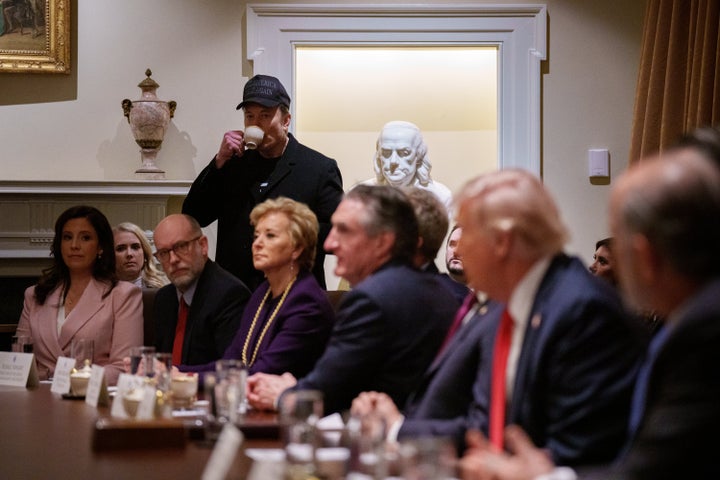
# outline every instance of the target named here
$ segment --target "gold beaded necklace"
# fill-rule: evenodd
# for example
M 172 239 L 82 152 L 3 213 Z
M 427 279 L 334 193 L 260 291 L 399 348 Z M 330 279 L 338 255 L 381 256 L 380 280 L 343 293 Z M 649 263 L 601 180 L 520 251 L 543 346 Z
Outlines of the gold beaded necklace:
M 260 346 L 266 333 L 276 316 L 297 277 L 294 277 L 289 283 L 285 289 L 278 303 L 263 328 L 255 345 L 252 356 L 248 362 L 247 355 L 248 346 L 260 314 L 271 292 L 271 288 L 268 289 L 255 314 L 244 343 L 242 354 L 242 362 L 248 367 L 252 366 L 256 358 Z

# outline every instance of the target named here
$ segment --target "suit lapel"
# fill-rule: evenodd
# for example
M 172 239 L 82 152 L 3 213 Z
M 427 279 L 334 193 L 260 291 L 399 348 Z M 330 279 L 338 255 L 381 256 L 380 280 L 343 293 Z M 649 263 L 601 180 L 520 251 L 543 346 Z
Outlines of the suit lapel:
M 298 148 L 298 144 L 292 134 L 288 133 L 288 143 L 286 148 L 276 167 L 269 177 L 267 186 L 260 195 L 261 199 L 269 198 L 270 193 L 275 187 L 279 183 L 288 175 L 289 175 L 296 164 L 297 160 L 296 152 Z
M 546 299 L 551 296 L 552 290 L 555 283 L 555 277 L 561 269 L 558 265 L 565 256 L 559 254 L 552 261 L 540 284 L 534 300 L 533 306 L 530 312 L 520 354 L 518 358 L 512 397 L 508 411 L 508 422 L 514 422 L 520 417 L 523 400 L 526 395 L 527 386 L 535 376 L 535 357 L 537 353 L 539 339 L 545 322 L 546 312 Z
M 66 320 L 61 329 L 58 341 L 61 349 L 67 348 L 78 330 L 80 330 L 103 306 L 106 300 L 101 297 L 106 286 L 92 278 L 83 293 L 76 307 L 67 315 Z
M 42 327 L 39 334 L 42 336 L 44 342 L 50 350 L 51 356 L 56 358 L 63 355 L 63 352 L 59 342 L 59 338 L 57 326 L 58 307 L 60 302 L 62 287 L 58 287 L 47 296 L 44 306 L 47 308 L 42 308 L 38 310 L 38 315 L 42 315 L 43 318 L 41 322 Z
M 440 354 L 435 358 L 430 366 L 425 373 L 425 377 L 432 377 L 440 367 L 448 356 L 460 345 L 467 336 L 469 330 L 474 323 L 482 320 L 482 318 L 487 311 L 487 306 L 483 305 L 473 313 L 472 317 L 458 329 L 454 336 Z
M 268 180 L 268 185 L 263 191 L 260 196 L 263 198 L 267 198 L 271 190 L 284 178 L 289 175 L 292 169 L 292 166 L 286 151 L 278 162 L 276 167 L 271 174 Z
M 188 314 L 187 322 L 183 342 L 183 347 L 182 358 L 188 361 L 194 327 L 201 323 L 202 312 L 204 311 L 203 305 L 205 305 L 207 293 L 207 279 L 212 277 L 216 264 L 208 259 L 198 280 Z

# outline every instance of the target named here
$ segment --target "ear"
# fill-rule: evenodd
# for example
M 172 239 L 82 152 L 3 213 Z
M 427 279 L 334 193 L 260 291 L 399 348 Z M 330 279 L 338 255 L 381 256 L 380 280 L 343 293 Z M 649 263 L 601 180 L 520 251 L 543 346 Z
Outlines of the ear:
M 511 230 L 495 230 L 491 231 L 493 250 L 496 256 L 501 259 L 504 259 L 508 257 L 512 248 L 514 237 L 514 232 Z
M 198 241 L 200 245 L 203 256 L 206 257 L 208 256 L 208 240 L 207 238 L 204 234 Z
M 376 251 L 381 257 L 386 255 L 391 256 L 391 252 L 396 240 L 396 236 L 394 232 L 386 231 L 382 232 L 375 237 L 376 247 Z
M 637 268 L 637 273 L 643 281 L 651 284 L 655 282 L 661 271 L 662 264 L 662 260 L 653 246 L 646 236 L 638 233 L 632 235 L 630 243 L 633 255 Z
M 284 115 L 282 120 L 282 124 L 283 128 L 287 130 L 288 129 L 291 121 L 292 116 L 289 112 L 288 114 Z

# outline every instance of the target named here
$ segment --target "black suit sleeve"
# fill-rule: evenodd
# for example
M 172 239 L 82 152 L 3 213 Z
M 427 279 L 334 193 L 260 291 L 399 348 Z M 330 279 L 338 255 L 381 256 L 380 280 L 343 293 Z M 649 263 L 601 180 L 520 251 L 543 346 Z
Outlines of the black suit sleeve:
M 222 180 L 223 171 L 215 166 L 215 157 L 210 162 L 201 172 L 193 183 L 183 203 L 182 212 L 193 217 L 204 227 L 216 220 L 219 216 L 220 212 L 220 206 L 223 205 L 223 196 L 224 188 Z
M 174 287 L 171 285 L 160 288 L 157 293 L 154 304 L 155 334 L 155 347 L 158 352 L 171 352 L 172 350 L 178 311 L 178 306 L 177 295 Z
M 320 190 L 317 196 L 317 205 L 314 211 L 318 219 L 319 224 L 318 247 L 322 248 L 325 239 L 329 233 L 331 226 L 330 219 L 342 198 L 343 194 L 342 177 L 339 169 L 335 161 L 328 161 L 325 176 L 325 181 L 319 186 Z
M 222 358 L 225 351 L 230 345 L 238 330 L 244 309 L 250 296 L 249 291 L 242 285 L 226 291 L 221 298 L 217 300 L 217 304 L 223 307 L 216 312 L 211 320 L 213 324 L 214 339 L 217 350 L 217 358 Z

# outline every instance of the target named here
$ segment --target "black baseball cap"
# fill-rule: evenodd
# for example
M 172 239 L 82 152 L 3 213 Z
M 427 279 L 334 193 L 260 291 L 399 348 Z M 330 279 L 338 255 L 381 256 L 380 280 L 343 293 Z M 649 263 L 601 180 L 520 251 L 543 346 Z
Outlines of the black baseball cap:
M 245 84 L 243 95 L 243 100 L 237 107 L 238 110 L 250 103 L 255 103 L 267 107 L 275 107 L 279 105 L 283 105 L 289 108 L 291 100 L 284 87 L 278 79 L 274 77 L 266 75 L 255 75 Z

